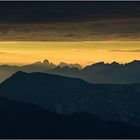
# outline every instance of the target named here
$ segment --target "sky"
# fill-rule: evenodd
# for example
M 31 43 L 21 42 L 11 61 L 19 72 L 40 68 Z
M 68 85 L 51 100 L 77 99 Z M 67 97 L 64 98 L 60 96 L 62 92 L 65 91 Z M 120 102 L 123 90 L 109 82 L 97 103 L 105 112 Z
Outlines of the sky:
M 50 61 L 56 64 L 60 63 L 61 62 L 74 63 L 78 63 L 82 65 L 83 66 L 90 65 L 90 64 L 103 61 L 107 63 L 110 63 L 114 61 L 121 63 L 126 63 L 135 60 L 139 60 L 140 58 L 140 51 L 139 47 L 140 45 L 140 41 L 82 41 L 78 42 L 1 42 L 0 45 L 1 53 L 0 51 L 0 56 L 1 64 L 23 65 L 33 63 L 37 61 L 42 61 L 47 58 Z
M 43 59 L 47 59 L 56 64 L 62 61 L 69 63 L 78 63 L 84 66 L 101 61 L 109 63 L 116 61 L 120 63 L 126 63 L 137 59 L 138 61 L 140 58 L 140 16 L 140 2 L 123 2 L 117 1 L 119 2 L 0 2 L 0 64 L 11 64 L 22 65 L 32 63 L 38 61 L 43 61 Z

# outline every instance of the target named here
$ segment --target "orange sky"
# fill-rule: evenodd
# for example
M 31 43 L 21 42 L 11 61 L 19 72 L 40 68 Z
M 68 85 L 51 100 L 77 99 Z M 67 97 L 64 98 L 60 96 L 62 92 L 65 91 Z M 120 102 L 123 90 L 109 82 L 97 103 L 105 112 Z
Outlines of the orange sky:
M 57 64 L 62 61 L 64 62 L 71 63 L 78 63 L 82 65 L 83 66 L 101 61 L 112 63 L 110 62 L 115 61 L 122 63 L 126 63 L 132 61 L 136 59 L 140 59 L 140 41 L 82 41 L 80 42 L 0 42 L 0 64 L 16 64 L 20 65 L 32 63 L 38 61 L 42 61 L 45 59 L 47 59 L 52 62 L 56 64 Z

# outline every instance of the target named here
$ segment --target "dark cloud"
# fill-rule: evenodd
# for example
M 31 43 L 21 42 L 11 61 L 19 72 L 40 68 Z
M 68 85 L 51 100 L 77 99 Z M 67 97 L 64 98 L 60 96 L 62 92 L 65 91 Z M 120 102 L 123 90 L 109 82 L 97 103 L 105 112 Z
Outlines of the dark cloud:
M 41 23 L 36 24 L 34 23 L 18 24 L 12 23 L 14 24 L 0 24 L 0 41 L 29 41 L 81 41 L 85 40 L 83 41 L 113 40 L 140 40 L 140 19 L 136 18 L 131 19 L 125 18 L 127 19 L 118 19 L 98 20 L 94 21 L 94 20 L 79 22 L 59 22 L 45 23 Z
M 113 49 L 115 50 L 110 50 L 108 51 L 115 52 L 140 52 L 140 49 L 129 49 L 131 50 L 125 49 Z
M 119 1 L 113 2 L 96 2 L 98 1 L 80 2 L 62 2 L 48 1 L 37 2 L 33 1 L 27 2 L 26 1 L 20 2 L 0 2 L 0 41 L 5 41 L 9 40 L 13 41 L 79 41 L 84 40 L 88 41 L 97 40 L 140 40 L 140 8 L 140 2 L 129 2 L 127 1 L 123 2 Z
M 119 1 L 106 2 L 102 1 L 96 2 L 98 1 L 93 1 L 85 2 L 87 1 L 68 2 L 60 1 L 62 2 L 52 1 L 41 1 L 43 2 L 37 1 L 32 1 L 28 2 L 24 1 L 17 2 L 19 1 L 9 2 L 11 1 L 3 2 L 1 0 L 0 5 L 0 22 L 9 23 L 13 22 L 15 23 L 19 22 L 23 23 L 32 22 L 40 22 L 61 21 L 73 21 L 91 19 L 100 19 L 125 18 L 140 17 L 140 2 L 132 2 L 127 1 L 123 2 Z

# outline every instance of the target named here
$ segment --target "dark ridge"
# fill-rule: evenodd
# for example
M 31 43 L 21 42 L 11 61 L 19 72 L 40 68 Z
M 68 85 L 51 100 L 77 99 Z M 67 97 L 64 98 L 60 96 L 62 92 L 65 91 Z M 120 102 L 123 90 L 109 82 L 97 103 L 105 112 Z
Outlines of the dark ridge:
M 61 115 L 41 108 L 36 105 L 27 103 L 14 101 L 1 97 L 0 98 L 0 113 L 1 111 L 0 120 L 0 138 L 6 139 L 10 138 L 11 139 L 26 139 L 33 138 L 31 139 L 42 138 L 62 138 L 97 138 L 140 138 L 140 136 L 139 132 L 140 128 L 126 123 L 114 121 L 105 121 L 89 113 L 79 112 L 73 114 L 67 115 Z
M 31 64 L 23 66 L 19 66 L 1 65 L 0 68 L 0 78 L 1 76 L 0 82 L 2 82 L 13 74 L 17 72 L 17 71 L 21 71 L 29 73 L 38 72 L 42 73 L 46 73 L 55 75 L 59 75 L 63 77 L 76 78 L 81 79 L 90 83 L 99 84 L 125 84 L 140 83 L 140 72 L 139 74 L 140 68 L 140 62 L 139 60 L 135 60 L 131 62 L 123 64 L 117 63 L 118 62 L 107 63 L 101 62 L 90 65 L 87 66 L 81 69 L 79 69 L 79 65 L 73 64 L 60 63 L 62 64 L 60 65 L 55 65 L 47 60 L 46 60 L 42 63 L 43 62 L 38 62 Z
M 25 77 L 25 75 L 28 79 L 28 77 L 32 77 L 36 78 L 41 77 L 42 79 L 46 79 L 46 80 L 50 79 L 55 80 L 53 79 L 60 80 L 58 79 L 62 80 L 73 81 L 71 80 L 79 82 L 78 81 L 85 83 L 88 83 L 83 80 L 78 78 L 73 78 L 69 77 L 61 76 L 54 74 L 47 73 L 37 72 L 29 73 L 21 71 L 19 71 L 17 72 L 11 76 L 8 80 L 11 80 L 9 79 L 20 77 L 21 79 Z
M 140 104 L 139 99 L 140 101 L 140 84 L 136 83 L 137 84 L 91 84 L 84 81 L 80 79 L 72 78 L 50 74 L 37 72 L 35 73 L 26 73 L 21 71 L 16 73 L 0 85 L 0 95 L 8 98 L 13 100 L 22 101 L 39 105 L 41 107 L 56 112 L 60 114 L 67 114 L 77 112 L 88 112 L 94 114 L 103 118 L 109 120 L 127 121 L 132 124 L 136 124 L 140 125 L 140 121 L 138 116 L 140 116 L 139 108 Z

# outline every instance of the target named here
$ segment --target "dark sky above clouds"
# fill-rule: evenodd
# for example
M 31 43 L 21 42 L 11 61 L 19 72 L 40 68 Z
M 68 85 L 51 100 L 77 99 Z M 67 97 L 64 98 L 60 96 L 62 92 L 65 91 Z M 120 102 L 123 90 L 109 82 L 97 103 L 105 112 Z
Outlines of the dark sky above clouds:
M 129 18 L 140 17 L 140 2 L 120 2 L 122 1 L 114 2 L 100 2 L 102 1 L 96 2 L 92 1 L 88 2 L 63 2 L 65 1 L 59 2 L 42 2 L 37 1 L 25 2 L 20 2 L 17 1 L 13 2 L 0 2 L 0 21 L 3 22 L 44 22 L 58 20 L 56 21 L 74 20 L 95 19 L 117 18 Z
M 49 2 L 45 1 L 39 2 L 40 1 L 22 2 L 18 2 L 0 2 L 0 40 L 5 41 L 5 40 L 32 41 L 36 40 L 41 41 L 77 41 L 81 40 L 85 41 L 100 40 L 139 40 L 140 34 L 140 2 L 125 2 L 127 1 L 121 2 L 122 1 L 112 2 L 108 1 L 108 2 L 99 1 L 97 2 L 93 1 L 87 2 L 63 2 L 65 1 L 59 2 L 53 2 L 55 1 Z

